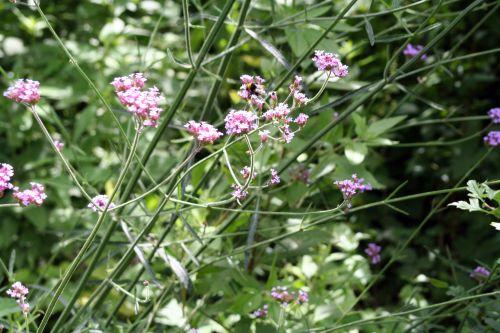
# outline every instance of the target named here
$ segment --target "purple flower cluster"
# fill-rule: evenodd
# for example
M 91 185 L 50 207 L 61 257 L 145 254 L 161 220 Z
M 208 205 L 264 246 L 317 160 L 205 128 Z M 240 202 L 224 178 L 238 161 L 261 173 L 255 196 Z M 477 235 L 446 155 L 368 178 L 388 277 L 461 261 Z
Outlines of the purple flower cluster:
M 497 124 L 500 123 L 500 108 L 496 107 L 498 108 L 493 108 L 488 111 L 488 115 L 491 119 L 493 123 Z
M 240 77 L 241 82 L 242 84 L 238 93 L 239 96 L 243 99 L 250 102 L 250 104 L 255 106 L 261 110 L 265 102 L 263 98 L 266 94 L 264 86 L 265 80 L 258 76 L 252 76 L 245 74 Z
M 101 211 L 105 211 L 104 210 L 109 201 L 109 197 L 105 195 L 98 195 L 91 199 L 93 200 L 86 206 L 91 209 L 95 212 Z M 108 209 L 112 209 L 116 207 L 114 203 L 110 203 L 108 207 Z
M 40 99 L 40 82 L 28 79 L 19 79 L 11 86 L 5 91 L 3 95 L 7 98 L 19 103 L 23 103 L 33 105 L 37 103 Z
M 251 313 L 251 316 L 255 318 L 263 318 L 267 317 L 268 313 L 268 306 L 266 303 L 263 307 L 258 309 Z
M 126 107 L 127 111 L 135 115 L 139 119 L 141 126 L 152 127 L 157 127 L 160 115 L 163 111 L 158 105 L 164 100 L 157 87 L 153 87 L 147 90 L 142 90 L 147 79 L 140 73 L 136 73 L 128 76 L 115 78 L 111 83 L 115 88 L 115 91 L 121 104 Z
M 470 274 L 470 277 L 479 281 L 486 279 L 490 276 L 491 272 L 486 268 L 481 266 L 477 266 Z
M 196 122 L 191 120 L 186 124 L 184 126 L 191 135 L 192 135 L 202 144 L 212 144 L 224 134 L 217 130 L 214 126 L 209 124 L 205 122 Z
M 305 126 L 309 118 L 309 116 L 303 113 L 300 113 L 296 118 L 294 121 L 297 125 L 301 127 Z
M 282 306 L 286 307 L 287 306 L 294 301 L 298 304 L 303 304 L 309 302 L 309 296 L 307 292 L 303 290 L 299 290 L 298 294 L 293 293 L 288 291 L 287 287 L 281 286 L 273 287 L 270 294 L 272 298 L 279 302 Z
M 64 148 L 64 142 L 58 140 L 54 140 L 54 144 L 57 150 L 60 151 Z
M 421 45 L 415 45 L 415 46 L 410 43 L 406 46 L 406 47 L 403 52 L 404 55 L 411 58 L 416 56 L 424 47 Z M 420 58 L 423 60 L 425 60 L 427 59 L 427 55 L 423 54 L 422 54 Z
M 33 204 L 37 206 L 41 205 L 47 197 L 44 186 L 40 184 L 35 182 L 30 182 L 31 188 L 21 191 L 16 187 L 13 188 L 14 192 L 13 193 L 13 197 L 17 199 L 21 205 L 26 206 Z
M 248 193 L 243 187 L 236 184 L 233 184 L 232 187 L 233 189 L 232 196 L 235 198 L 239 201 L 245 199 L 248 194 Z
M 484 138 L 484 142 L 488 145 L 494 147 L 500 145 L 500 131 L 490 131 Z
M 276 185 L 280 183 L 281 181 L 277 171 L 275 169 L 271 168 L 270 170 L 271 174 L 270 183 L 272 185 Z
M 314 63 L 318 70 L 332 73 L 335 76 L 340 78 L 344 77 L 348 75 L 348 66 L 344 65 L 336 54 L 330 53 L 320 50 L 316 50 L 313 58 L 312 59 Z
M 250 175 L 251 171 L 251 168 L 249 166 L 245 166 L 240 172 L 242 176 L 244 179 L 248 179 Z M 254 170 L 253 174 L 252 179 L 256 179 L 254 178 L 258 175 L 257 174 Z
M 365 248 L 365 253 L 367 254 L 370 259 L 372 264 L 376 264 L 380 263 L 381 259 L 380 253 L 382 249 L 382 247 L 374 243 L 369 243 L 366 249 Z
M 228 135 L 237 135 L 246 134 L 256 129 L 257 127 L 257 121 L 258 117 L 253 112 L 249 111 L 239 110 L 231 110 L 225 118 L 225 127 Z
M 340 181 L 335 181 L 334 183 L 341 191 L 345 200 L 350 200 L 359 192 L 364 192 L 372 189 L 371 185 L 367 184 L 363 184 L 364 180 L 363 178 L 358 178 L 356 174 L 352 174 L 352 179 L 347 179 Z
M 26 302 L 26 298 L 30 290 L 26 287 L 20 282 L 16 282 L 10 287 L 12 288 L 6 291 L 7 295 L 16 300 L 24 315 L 25 315 L 26 317 L 30 310 L 30 305 Z
M 2 197 L 5 190 L 11 189 L 14 187 L 10 182 L 11 179 L 14 175 L 14 170 L 12 166 L 6 163 L 1 163 L 0 166 L 0 197 Z

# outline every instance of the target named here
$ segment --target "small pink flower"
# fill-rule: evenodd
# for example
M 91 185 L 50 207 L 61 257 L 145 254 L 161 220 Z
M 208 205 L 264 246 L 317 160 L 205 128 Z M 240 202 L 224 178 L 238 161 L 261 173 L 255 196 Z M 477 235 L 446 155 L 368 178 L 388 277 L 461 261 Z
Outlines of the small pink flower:
M 309 116 L 303 113 L 300 113 L 294 121 L 296 124 L 302 127 L 303 126 L 305 126 L 309 118 Z
M 40 82 L 28 79 L 21 79 L 16 81 L 15 81 L 14 85 L 12 85 L 5 91 L 3 95 L 7 98 L 19 103 L 24 103 L 32 105 L 36 104 L 40 99 L 40 88 L 39 90 Z
M 294 96 L 294 99 L 299 106 L 307 104 L 310 101 L 304 93 L 296 92 L 295 92 L 293 96 Z
M 500 131 L 490 131 L 483 139 L 486 144 L 492 147 L 496 147 L 500 145 Z
M 265 318 L 268 314 L 268 305 L 266 304 L 261 308 L 257 309 L 256 311 L 252 312 L 251 316 L 255 318 Z
M 89 208 L 93 210 L 94 212 L 103 211 L 108 204 L 109 200 L 109 197 L 105 195 L 98 195 L 91 199 L 93 200 L 86 206 Z M 114 203 L 110 203 L 108 207 L 108 211 L 109 209 L 113 209 L 116 207 Z
M 251 168 L 249 166 L 245 166 L 240 172 L 242 176 L 244 179 L 248 179 L 250 175 L 251 171 Z M 252 179 L 256 179 L 255 178 L 257 174 L 254 170 L 253 174 Z
M 264 131 L 259 131 L 260 142 L 261 141 L 263 143 L 267 142 L 269 137 L 270 132 L 267 130 L 262 130 Z
M 26 287 L 20 282 L 15 282 L 10 289 L 6 292 L 10 297 L 15 299 L 22 311 L 26 317 L 30 310 L 30 305 L 26 302 L 26 298 L 30 290 Z
M 297 303 L 299 304 L 303 304 L 308 302 L 309 300 L 309 296 L 307 292 L 303 290 L 299 290 L 297 298 Z
M 272 185 L 276 185 L 280 183 L 280 181 L 281 181 L 277 171 L 276 170 L 271 168 L 270 170 L 271 174 L 270 183 Z
M 478 266 L 470 273 L 470 277 L 479 281 L 487 279 L 491 274 L 491 272 L 486 268 L 482 266 Z
M 10 182 L 11 179 L 14 175 L 14 171 L 13 167 L 9 164 L 5 163 L 1 163 L 0 166 L 0 197 L 2 197 L 5 190 L 11 189 L 14 187 Z
M 421 45 L 415 45 L 415 46 L 410 43 L 406 46 L 406 47 L 403 52 L 404 55 L 411 58 L 416 56 L 424 47 Z M 427 55 L 426 54 L 422 54 L 421 56 L 421 60 L 425 60 L 427 59 Z
M 263 107 L 265 102 L 262 98 L 255 95 L 252 95 L 250 99 L 250 103 L 256 107 L 260 110 L 262 110 Z
M 57 150 L 60 151 L 63 149 L 64 145 L 64 143 L 63 142 L 58 140 L 54 140 L 54 144 Z
M 278 301 L 283 307 L 285 307 L 294 300 L 294 294 L 289 292 L 288 291 L 287 287 L 279 286 L 277 287 L 273 287 L 271 291 L 271 297 Z
M 27 189 L 21 192 L 16 186 L 14 189 L 13 197 L 17 199 L 21 205 L 26 206 L 33 204 L 37 206 L 41 205 L 47 197 L 44 186 L 38 183 L 30 182 L 31 189 Z
M 263 114 L 263 116 L 267 121 L 285 119 L 291 111 L 287 104 L 285 103 L 279 103 L 276 107 L 267 111 Z
M 336 54 L 326 52 L 321 50 L 316 50 L 313 58 L 312 59 L 314 63 L 318 70 L 322 71 L 331 72 L 335 76 L 340 77 L 344 77 L 348 75 L 348 66 L 342 64 L 340 60 Z
M 212 144 L 224 134 L 219 131 L 213 126 L 205 122 L 201 122 L 199 123 L 191 120 L 183 126 L 188 130 L 188 132 L 192 135 L 202 144 Z
M 291 129 L 290 131 L 289 125 L 286 124 L 281 127 L 282 129 L 282 138 L 287 144 L 291 142 L 293 139 L 295 135 L 295 134 Z
M 238 111 L 232 109 L 225 119 L 225 126 L 228 134 L 233 135 L 238 135 L 248 133 L 257 128 L 257 124 L 256 122 L 258 118 L 255 114 L 249 111 L 244 111 L 242 110 Z
M 278 100 L 278 97 L 276 91 L 273 91 L 269 93 L 269 96 L 271 100 L 276 101 Z

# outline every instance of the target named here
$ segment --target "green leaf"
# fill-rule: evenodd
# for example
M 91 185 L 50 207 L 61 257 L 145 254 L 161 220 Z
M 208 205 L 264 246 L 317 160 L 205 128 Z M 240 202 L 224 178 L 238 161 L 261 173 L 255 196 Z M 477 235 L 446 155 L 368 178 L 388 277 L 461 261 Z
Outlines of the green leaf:
M 375 39 L 374 32 L 372 26 L 369 21 L 365 17 L 365 29 L 367 33 L 370 44 L 372 47 L 375 43 Z
M 352 118 L 355 124 L 355 131 L 358 136 L 363 137 L 365 134 L 367 130 L 367 125 L 366 118 L 365 118 L 360 115 L 356 113 L 354 113 L 353 115 L 352 113 Z
M 437 288 L 444 289 L 448 288 L 448 283 L 444 281 L 432 278 L 430 278 L 429 281 L 433 286 Z
M 351 142 L 346 145 L 345 150 L 345 155 L 348 160 L 353 164 L 356 165 L 361 164 L 364 160 L 368 152 L 367 146 L 365 144 L 357 142 Z
M 454 202 L 449 204 L 448 206 L 454 206 L 462 210 L 467 210 L 471 212 L 474 211 L 485 211 L 480 207 L 478 199 L 474 199 L 470 198 L 469 202 L 463 201 Z
M 402 121 L 407 117 L 405 116 L 396 116 L 398 117 L 393 117 L 379 120 L 371 124 L 370 125 L 367 130 L 366 137 L 368 138 L 372 138 L 377 137 L 386 132 Z

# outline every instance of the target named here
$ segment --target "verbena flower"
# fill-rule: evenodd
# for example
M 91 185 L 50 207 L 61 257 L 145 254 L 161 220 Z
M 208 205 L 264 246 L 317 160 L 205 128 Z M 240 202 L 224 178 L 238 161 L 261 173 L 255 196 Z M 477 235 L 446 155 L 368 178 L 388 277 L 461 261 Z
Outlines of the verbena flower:
M 493 108 L 488 111 L 488 115 L 491 119 L 493 123 L 500 123 L 500 108 L 496 107 L 498 108 Z
M 295 134 L 290 128 L 288 124 L 284 124 L 286 125 L 281 126 L 282 136 L 282 138 L 287 144 L 291 142 L 293 139 L 295 135 Z
M 263 307 L 258 309 L 251 313 L 251 316 L 255 318 L 265 318 L 268 314 L 268 306 L 266 303 Z
M 261 141 L 263 143 L 267 142 L 269 137 L 270 132 L 267 130 L 262 130 L 264 131 L 259 131 L 260 142 Z
M 309 101 L 309 99 L 304 93 L 298 92 L 293 93 L 294 99 L 298 106 L 304 105 L 308 103 Z
M 163 110 L 159 105 L 164 99 L 161 95 L 157 87 L 153 87 L 147 90 L 142 90 L 145 84 L 146 80 L 142 73 L 136 73 L 128 76 L 120 77 L 115 78 L 111 83 L 115 88 L 115 91 L 121 104 L 126 107 L 127 111 L 135 115 L 141 122 L 142 126 L 151 127 L 157 127 L 159 118 Z
M 44 186 L 40 184 L 35 182 L 30 182 L 31 188 L 21 191 L 16 186 L 14 189 L 13 197 L 17 199 L 21 205 L 26 206 L 33 204 L 37 206 L 41 205 L 47 197 Z
M 128 90 L 132 88 L 137 88 L 142 89 L 144 86 L 147 80 L 142 73 L 134 73 L 127 76 L 119 77 L 114 78 L 112 82 L 111 83 L 115 88 L 116 92 Z
M 9 164 L 5 163 L 1 163 L 0 166 L 0 197 L 2 197 L 5 190 L 8 190 L 13 188 L 14 187 L 10 182 L 11 179 L 14 175 L 14 171 L 13 167 Z
M 225 126 L 227 134 L 234 135 L 239 135 L 243 134 L 248 133 L 257 128 L 257 124 L 256 122 L 258 118 L 255 114 L 249 111 L 239 110 L 240 111 L 235 110 L 231 110 L 225 118 Z
M 380 251 L 381 253 L 382 247 L 374 243 L 369 243 L 366 249 L 365 248 L 365 253 L 367 254 L 370 259 L 372 264 L 378 264 L 381 260 Z
M 421 45 L 412 45 L 410 42 L 406 47 L 403 52 L 404 55 L 411 58 L 411 57 L 415 57 L 424 47 Z M 426 54 L 422 54 L 420 58 L 423 60 L 425 60 L 427 59 L 427 55 Z
M 28 79 L 19 79 L 5 91 L 3 95 L 7 98 L 19 103 L 24 103 L 32 105 L 36 104 L 40 99 L 40 82 Z
M 289 107 L 286 103 L 279 103 L 276 107 L 267 111 L 263 114 L 263 116 L 267 121 L 274 120 L 279 120 L 284 119 L 289 115 L 291 111 Z
M 62 150 L 64 146 L 64 142 L 58 140 L 54 140 L 54 144 L 57 150 L 60 151 Z
M 303 126 L 305 126 L 309 118 L 309 116 L 303 113 L 300 113 L 294 121 L 296 124 L 302 127 Z
M 91 199 L 93 200 L 86 206 L 91 209 L 95 212 L 101 211 L 105 211 L 104 210 L 109 201 L 109 197 L 105 195 L 98 195 Z M 110 203 L 108 207 L 108 209 L 112 209 L 116 207 L 114 203 Z
M 251 171 L 251 168 L 249 166 L 245 166 L 240 172 L 242 176 L 244 179 L 248 179 L 250 175 Z M 252 179 L 256 179 L 255 178 L 257 174 L 254 170 L 253 174 Z
M 281 181 L 277 171 L 276 170 L 271 168 L 270 171 L 271 173 L 270 184 L 275 185 L 279 184 L 280 182 Z
M 494 147 L 500 145 L 500 131 L 490 131 L 484 138 L 484 142 L 488 145 Z
M 358 192 L 362 192 L 367 191 L 372 189 L 371 185 L 367 184 L 363 184 L 364 180 L 363 178 L 358 178 L 356 174 L 352 174 L 352 179 L 347 179 L 340 181 L 335 181 L 334 183 L 341 191 L 345 200 L 349 200 L 353 198 Z
M 477 266 L 470 274 L 470 277 L 479 281 L 486 279 L 490 276 L 491 272 L 486 268 L 481 266 Z
M 293 293 L 289 293 L 287 287 L 279 286 L 277 287 L 273 287 L 270 294 L 272 298 L 273 298 L 278 301 L 281 305 L 286 307 L 290 303 L 294 300 L 294 296 Z
M 26 298 L 29 292 L 29 289 L 20 282 L 15 282 L 11 287 L 6 293 L 12 298 L 15 299 L 22 311 L 25 316 L 29 313 L 30 309 L 29 303 L 26 302 Z
M 213 126 L 205 122 L 198 122 L 191 120 L 183 126 L 188 130 L 188 132 L 192 135 L 202 144 L 212 144 L 224 134 L 219 131 Z
M 263 83 L 266 81 L 259 76 L 251 76 L 245 74 L 240 77 L 242 84 L 238 93 L 240 97 L 246 100 L 251 100 L 252 96 L 256 96 L 257 97 L 261 96 L 265 96 L 266 92 Z
M 294 82 L 289 86 L 290 92 L 294 93 L 301 90 L 302 88 L 302 80 L 303 80 L 301 76 L 297 75 L 294 78 Z
M 307 292 L 303 290 L 299 290 L 297 298 L 297 303 L 299 304 L 303 304 L 308 302 L 309 300 L 309 296 Z
M 332 73 L 335 76 L 340 78 L 348 75 L 348 66 L 344 65 L 336 54 L 326 52 L 322 50 L 316 50 L 313 58 L 312 59 L 314 63 L 318 70 Z
M 248 192 L 247 191 L 243 189 L 243 187 L 236 184 L 233 184 L 232 187 L 233 189 L 232 196 L 238 200 L 239 201 L 245 199 L 248 194 Z

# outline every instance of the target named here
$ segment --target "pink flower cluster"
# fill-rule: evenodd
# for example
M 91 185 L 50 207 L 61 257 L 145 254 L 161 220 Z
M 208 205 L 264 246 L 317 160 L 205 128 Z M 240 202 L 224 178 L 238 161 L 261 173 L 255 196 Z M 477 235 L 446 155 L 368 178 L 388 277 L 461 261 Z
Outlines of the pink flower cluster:
M 488 111 L 488 115 L 492 121 L 492 122 L 496 124 L 500 123 L 500 108 L 496 107 L 498 108 L 493 108 Z
M 212 144 L 224 134 L 219 131 L 213 126 L 205 122 L 198 122 L 191 120 L 184 125 L 188 132 L 192 135 L 202 144 Z
M 245 199 L 248 194 L 248 193 L 242 186 L 235 184 L 232 185 L 233 190 L 232 195 L 238 202 L 241 200 Z
M 237 135 L 246 134 L 256 129 L 258 124 L 256 123 L 258 118 L 253 112 L 240 110 L 238 111 L 232 109 L 225 118 L 225 127 L 228 135 Z
M 500 145 L 500 131 L 490 131 L 484 138 L 484 142 L 488 145 L 494 147 Z
M 276 185 L 280 183 L 281 181 L 277 171 L 276 170 L 271 168 L 270 170 L 271 174 L 270 183 L 272 185 Z
M 128 76 L 115 78 L 111 83 L 115 88 L 120 103 L 126 107 L 127 111 L 135 115 L 141 123 L 141 126 L 152 127 L 157 127 L 160 114 L 164 111 L 158 105 L 164 100 L 157 87 L 153 87 L 147 90 L 142 90 L 147 79 L 140 73 L 136 73 Z
M 363 184 L 364 180 L 363 178 L 358 178 L 356 174 L 352 174 L 352 179 L 347 179 L 340 181 L 335 181 L 334 183 L 341 191 L 345 200 L 349 200 L 353 198 L 358 192 L 364 192 L 372 189 L 371 185 L 367 184 Z
M 312 59 L 314 63 L 318 70 L 322 71 L 329 72 L 335 76 L 340 78 L 344 77 L 348 75 L 348 66 L 344 65 L 336 54 L 326 52 L 321 50 L 316 50 L 313 58 Z
M 302 88 L 302 77 L 298 75 L 296 75 L 294 81 L 289 87 L 291 95 L 293 95 L 294 100 L 298 106 L 304 105 L 308 103 L 310 101 L 309 100 L 305 94 L 301 92 Z
M 240 78 L 242 84 L 238 93 L 239 96 L 243 99 L 250 102 L 250 104 L 255 106 L 259 109 L 263 109 L 262 108 L 265 102 L 263 98 L 266 94 L 264 86 L 265 80 L 258 76 L 252 76 L 244 74 Z
M 5 190 L 11 189 L 14 187 L 10 182 L 11 179 L 14 175 L 14 170 L 12 166 L 6 163 L 1 163 L 0 166 L 0 197 L 2 197 Z
M 7 292 L 6 292 L 10 297 L 15 299 L 22 311 L 26 317 L 30 310 L 30 305 L 26 302 L 26 298 L 30 290 L 26 287 L 20 282 L 15 282 Z
M 105 211 L 104 210 L 108 204 L 109 200 L 109 197 L 105 195 L 98 195 L 91 199 L 93 200 L 86 206 L 91 209 L 95 212 L 101 211 Z M 116 207 L 114 203 L 110 203 L 108 207 L 108 209 L 113 209 Z
M 376 264 L 380 263 L 381 259 L 380 253 L 382 249 L 382 247 L 374 243 L 369 243 L 366 249 L 365 248 L 365 253 L 367 254 L 370 259 L 372 264 Z
M 298 294 L 292 293 L 288 291 L 287 287 L 279 286 L 277 287 L 273 287 L 270 294 L 272 298 L 279 302 L 283 306 L 285 307 L 295 300 L 298 305 L 303 304 L 309 302 L 309 296 L 307 292 L 303 290 L 299 290 Z
M 37 103 L 40 99 L 40 82 L 28 79 L 19 79 L 5 91 L 3 95 L 7 98 L 19 103 L 23 103 L 33 105 Z
M 411 58 L 416 56 L 424 47 L 421 45 L 415 45 L 415 46 L 410 43 L 406 46 L 406 47 L 403 52 L 404 55 Z M 422 54 L 421 57 L 422 60 L 426 60 L 428 55 Z
M 64 142 L 58 140 L 54 140 L 54 144 L 57 150 L 60 151 L 63 149 L 65 144 L 64 143 Z
M 17 199 L 21 205 L 26 206 L 32 205 L 40 206 L 44 201 L 47 197 L 44 186 L 40 184 L 35 182 L 30 182 L 31 188 L 20 191 L 16 186 L 14 189 L 13 197 Z
M 249 166 L 245 166 L 240 172 L 242 176 L 244 179 L 248 179 L 250 175 L 251 171 L 251 168 Z M 254 178 L 258 175 L 257 174 L 254 170 L 253 174 L 252 179 L 256 179 Z

